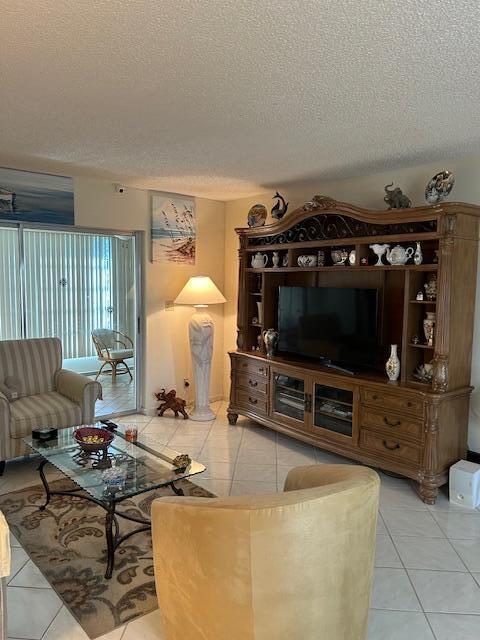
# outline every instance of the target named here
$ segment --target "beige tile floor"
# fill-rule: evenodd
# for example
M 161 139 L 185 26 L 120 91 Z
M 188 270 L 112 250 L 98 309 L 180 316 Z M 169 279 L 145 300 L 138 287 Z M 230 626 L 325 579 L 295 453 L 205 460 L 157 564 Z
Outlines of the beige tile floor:
M 102 386 L 102 391 L 103 399 L 96 402 L 95 413 L 96 417 L 106 416 L 127 411 L 134 411 L 136 407 L 135 390 L 135 374 L 132 368 L 133 382 L 126 373 L 116 377 L 113 382 L 111 376 L 104 374 L 100 375 L 98 379 Z M 95 375 L 91 375 L 90 378 L 95 379 Z
M 435 506 L 428 507 L 419 500 L 410 482 L 381 474 L 381 501 L 378 525 L 374 583 L 368 640 L 480 640 L 480 514 L 451 507 L 443 494 Z M 209 423 L 184 422 L 180 419 L 133 416 L 120 420 L 127 423 L 136 423 L 139 429 L 204 462 L 209 470 L 197 478 L 197 483 L 219 495 L 281 491 L 286 473 L 292 467 L 308 463 L 349 462 L 342 458 L 263 429 L 254 427 L 254 423 L 242 418 L 235 427 L 228 426 L 225 403 L 215 403 L 217 419 Z M 88 640 L 86 635 L 19 545 L 13 540 L 13 567 L 8 587 L 9 638 L 27 640 Z M 163 640 L 158 610 L 104 636 L 100 640 Z M 8 465 L 6 476 L 1 481 L 0 491 L 4 493 L 37 481 L 35 460 L 21 460 Z

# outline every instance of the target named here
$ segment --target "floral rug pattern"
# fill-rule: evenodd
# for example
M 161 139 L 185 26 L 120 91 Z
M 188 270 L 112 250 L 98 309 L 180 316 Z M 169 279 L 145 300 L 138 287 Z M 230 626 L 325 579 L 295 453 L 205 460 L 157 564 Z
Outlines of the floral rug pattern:
M 90 638 L 96 638 L 133 619 L 154 610 L 157 606 L 154 580 L 151 536 L 149 532 L 135 534 L 121 545 L 115 553 L 115 567 L 111 580 L 105 580 L 106 543 L 104 528 L 105 511 L 93 503 L 71 496 L 53 496 L 48 506 L 43 512 L 38 507 L 46 501 L 43 486 L 39 485 L 0 496 L 0 509 L 4 514 L 12 532 L 81 625 Z M 170 488 L 163 488 L 126 500 L 118 506 L 118 510 L 137 517 L 149 518 L 151 502 L 156 498 L 173 494 Z M 185 495 L 205 497 L 213 497 L 209 492 L 183 479 L 175 485 L 184 489 Z M 51 490 L 68 490 L 75 486 L 66 479 L 51 483 Z M 139 526 L 119 517 L 121 535 Z

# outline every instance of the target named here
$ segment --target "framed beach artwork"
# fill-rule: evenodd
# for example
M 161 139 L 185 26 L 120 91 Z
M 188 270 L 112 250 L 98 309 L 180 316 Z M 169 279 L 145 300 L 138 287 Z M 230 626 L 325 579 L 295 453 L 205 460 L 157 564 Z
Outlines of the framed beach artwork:
M 36 223 L 68 225 L 74 226 L 74 203 L 73 182 L 72 178 L 68 177 L 10 169 L 0 167 L 0 221 Z
M 195 265 L 196 239 L 196 229 L 195 202 L 193 198 L 175 195 L 163 194 L 153 194 L 152 199 L 152 253 L 151 257 L 153 262 L 172 263 L 191 265 Z

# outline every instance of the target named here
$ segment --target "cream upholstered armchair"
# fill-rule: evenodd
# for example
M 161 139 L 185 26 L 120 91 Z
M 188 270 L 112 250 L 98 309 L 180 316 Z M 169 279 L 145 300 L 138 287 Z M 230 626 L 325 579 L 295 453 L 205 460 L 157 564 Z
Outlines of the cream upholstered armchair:
M 156 587 L 166 640 L 189 637 L 206 640 L 290 640 L 295 637 L 304 640 L 362 640 L 366 637 L 374 555 L 379 486 L 378 474 L 368 468 L 348 465 L 315 465 L 296 468 L 288 473 L 283 494 L 209 499 L 189 497 L 168 497 L 155 500 L 152 505 L 152 528 Z
M 0 476 L 4 469 L 6 460 L 25 454 L 29 451 L 21 439 L 31 434 L 32 428 L 39 427 L 52 427 L 63 428 L 80 424 L 90 423 L 94 420 L 95 402 L 101 395 L 101 385 L 85 376 L 62 369 L 62 348 L 59 338 L 40 338 L 35 339 L 0 341 Z

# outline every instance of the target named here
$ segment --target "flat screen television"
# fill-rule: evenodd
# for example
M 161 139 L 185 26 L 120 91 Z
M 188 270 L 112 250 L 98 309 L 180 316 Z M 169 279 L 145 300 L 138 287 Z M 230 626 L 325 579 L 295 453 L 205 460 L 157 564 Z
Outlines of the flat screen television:
M 370 288 L 336 288 L 279 286 L 278 325 L 279 336 L 278 351 L 287 354 L 294 354 L 309 358 L 319 359 L 350 368 L 377 367 L 380 362 L 382 351 L 379 341 L 378 290 Z

